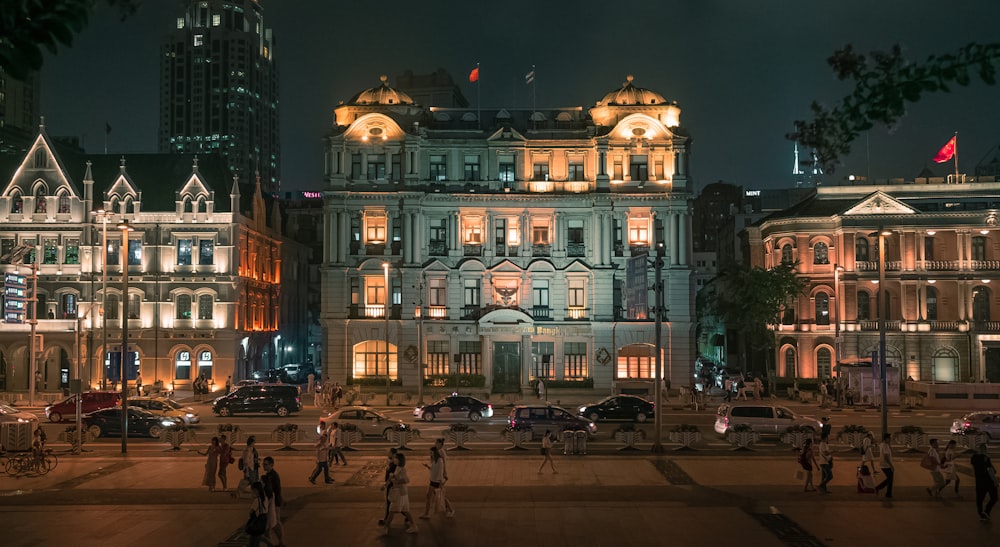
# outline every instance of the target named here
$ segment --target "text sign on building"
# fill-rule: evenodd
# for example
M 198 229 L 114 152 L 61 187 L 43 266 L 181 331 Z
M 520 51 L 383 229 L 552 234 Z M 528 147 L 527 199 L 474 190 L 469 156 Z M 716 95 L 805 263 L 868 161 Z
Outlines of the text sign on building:
M 8 323 L 24 323 L 25 315 L 27 296 L 27 282 L 25 276 L 6 272 L 4 280 L 4 320 Z

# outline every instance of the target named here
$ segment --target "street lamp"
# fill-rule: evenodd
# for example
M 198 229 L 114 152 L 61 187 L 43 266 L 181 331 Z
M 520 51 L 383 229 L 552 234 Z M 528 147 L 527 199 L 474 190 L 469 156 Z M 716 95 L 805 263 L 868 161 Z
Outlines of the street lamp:
M 102 335 L 101 358 L 100 365 L 103 373 L 102 384 L 106 383 L 106 365 L 108 357 L 107 350 L 107 328 L 106 324 L 107 320 L 106 310 L 107 282 L 107 258 L 108 254 L 107 241 L 107 224 L 111 213 L 102 209 L 97 209 L 96 216 L 102 221 L 102 257 L 101 261 L 102 281 L 102 298 L 100 312 L 101 317 Z
M 841 303 L 840 286 L 840 273 L 845 269 L 838 264 L 834 264 L 835 287 L 834 316 L 835 332 L 834 345 L 835 353 L 833 365 L 836 367 L 837 377 L 837 384 L 840 385 L 841 378 L 840 363 L 842 356 L 842 343 L 840 331 L 840 320 L 841 316 L 840 307 Z M 840 397 L 842 393 L 842 389 L 835 389 L 837 400 L 837 408 L 841 406 Z
M 886 321 L 885 272 L 886 267 L 885 254 L 885 237 L 892 234 L 881 226 L 878 233 L 879 241 L 879 265 L 878 314 L 879 320 L 878 324 L 879 336 L 879 368 L 881 379 L 881 424 L 883 437 L 888 431 L 887 395 L 886 344 Z
M 122 418 L 121 423 L 121 443 L 122 453 L 127 453 L 128 419 L 127 388 L 128 384 L 126 372 L 127 370 L 128 342 L 129 308 L 128 279 L 128 261 L 129 257 L 128 250 L 128 233 L 130 229 L 127 220 L 123 219 L 118 225 L 122 235 L 121 245 L 119 254 L 122 270 L 122 290 L 123 294 L 122 305 L 122 339 L 120 363 L 121 399 Z
M 389 314 L 391 294 L 389 275 L 389 270 L 390 264 L 387 262 L 383 262 L 385 289 L 385 305 L 384 310 L 385 322 L 386 366 L 385 370 L 386 374 L 386 405 L 390 405 L 390 371 L 389 373 L 390 363 L 389 334 Z
M 656 349 L 655 360 L 654 409 L 655 432 L 652 452 L 661 453 L 665 450 L 662 443 L 662 417 L 662 408 L 657 409 L 656 405 L 662 406 L 662 326 L 664 319 L 664 301 L 662 273 L 664 263 L 665 247 L 663 241 L 656 243 L 656 255 L 654 260 L 655 276 L 655 305 L 656 309 L 655 332 Z

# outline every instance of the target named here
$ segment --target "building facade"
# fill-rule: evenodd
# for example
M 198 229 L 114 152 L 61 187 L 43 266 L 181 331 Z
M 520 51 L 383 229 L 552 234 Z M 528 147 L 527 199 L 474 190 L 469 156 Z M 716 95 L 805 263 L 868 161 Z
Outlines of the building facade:
M 630 79 L 589 108 L 577 107 L 532 111 L 421 106 L 383 79 L 381 85 L 365 90 L 334 110 L 334 125 L 327 139 L 323 266 L 324 372 L 335 380 L 385 387 L 387 375 L 395 390 L 416 391 L 418 385 L 480 386 L 491 393 L 522 394 L 539 378 L 552 386 L 647 391 L 655 374 L 656 353 L 654 256 L 658 247 L 663 252 L 662 367 L 673 384 L 689 384 L 694 359 L 689 154 L 690 139 L 679 125 L 680 108 L 658 93 L 635 86 Z
M 282 327 L 294 332 L 297 327 L 280 324 L 279 318 L 293 316 L 282 310 L 282 284 L 304 285 L 306 253 L 280 236 L 278 210 L 269 210 L 259 186 L 242 189 L 216 155 L 201 162 L 193 155 L 136 155 L 124 158 L 96 155 L 61 156 L 43 126 L 25 156 L 3 158 L 4 183 L 0 201 L 0 272 L 23 276 L 29 288 L 23 293 L 5 293 L 4 309 L 16 308 L 0 326 L 0 390 L 23 393 L 30 385 L 29 321 L 34 311 L 41 340 L 36 360 L 38 392 L 59 392 L 78 373 L 85 386 L 96 387 L 119 379 L 124 326 L 128 328 L 129 379 L 140 369 L 145 384 L 184 390 L 200 374 L 220 389 L 230 375 L 235 380 L 249 377 L 253 370 L 274 366 Z M 32 263 L 37 269 L 37 283 L 32 283 Z M 37 298 L 34 307 L 29 299 L 33 291 Z
M 888 366 L 899 367 L 900 377 L 929 382 L 1000 381 L 1000 301 L 994 281 L 1000 280 L 1000 235 L 997 224 L 1000 207 L 1000 184 L 994 176 L 967 180 L 961 175 L 958 180 L 928 177 L 911 180 L 895 179 L 884 183 L 818 187 L 809 198 L 750 227 L 746 233 L 751 265 L 771 268 L 783 262 L 798 263 L 797 272 L 806 282 L 806 291 L 784 310 L 775 345 L 778 376 L 810 378 L 836 376 L 835 364 L 871 360 L 879 347 L 878 319 L 886 320 Z M 878 306 L 879 290 L 884 290 L 884 305 Z M 880 241 L 884 241 L 884 260 L 880 255 Z
M 177 18 L 171 31 L 161 46 L 159 147 L 160 153 L 219 153 L 225 158 L 230 169 L 239 175 L 241 183 L 252 185 L 258 173 L 265 193 L 277 192 L 280 181 L 279 99 L 278 73 L 274 58 L 274 44 L 271 29 L 265 27 L 263 10 L 258 0 L 188 0 L 183 14 Z

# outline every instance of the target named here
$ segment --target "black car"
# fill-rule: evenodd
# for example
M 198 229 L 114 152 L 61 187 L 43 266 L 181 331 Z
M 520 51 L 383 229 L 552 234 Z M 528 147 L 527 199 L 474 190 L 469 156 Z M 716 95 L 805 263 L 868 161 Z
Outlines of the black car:
M 291 383 L 287 372 L 283 369 L 267 369 L 265 370 L 260 370 L 252 372 L 252 378 L 257 381 L 263 383 Z
M 585 417 L 592 421 L 605 420 L 625 420 L 643 423 L 654 416 L 655 406 L 652 402 L 637 396 L 620 394 L 607 397 L 599 402 L 581 406 L 578 410 L 578 415 Z
M 184 424 L 182 420 L 176 418 L 154 414 L 146 410 L 140 408 L 128 407 L 128 436 L 145 436 L 159 438 L 163 430 L 171 426 Z M 95 437 L 108 436 L 121 436 L 122 408 L 117 406 L 99 410 L 83 416 L 82 421 L 83 426 Z
M 473 397 L 452 395 L 444 398 L 434 403 L 416 407 L 413 412 L 414 416 L 428 422 L 437 419 L 467 419 L 471 421 L 477 421 L 483 418 L 490 418 L 494 415 L 492 405 Z
M 240 413 L 274 413 L 282 417 L 301 410 L 302 406 L 297 386 L 278 384 L 257 384 L 241 386 L 214 401 L 213 412 L 219 416 L 226 417 Z

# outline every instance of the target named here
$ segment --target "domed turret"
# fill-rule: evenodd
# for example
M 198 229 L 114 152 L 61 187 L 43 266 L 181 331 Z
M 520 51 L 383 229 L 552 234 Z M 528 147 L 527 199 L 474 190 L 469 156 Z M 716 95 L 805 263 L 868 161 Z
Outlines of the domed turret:
M 668 101 L 661 95 L 651 90 L 635 86 L 632 83 L 634 79 L 633 75 L 628 75 L 625 81 L 620 89 L 607 93 L 602 100 L 597 102 L 597 106 L 605 106 L 609 105 L 620 106 L 659 105 L 664 104 Z
M 391 88 L 387 83 L 388 79 L 385 74 L 380 77 L 381 83 L 379 86 L 364 90 L 351 99 L 348 103 L 359 105 L 413 105 L 414 103 L 411 97 L 405 93 Z

